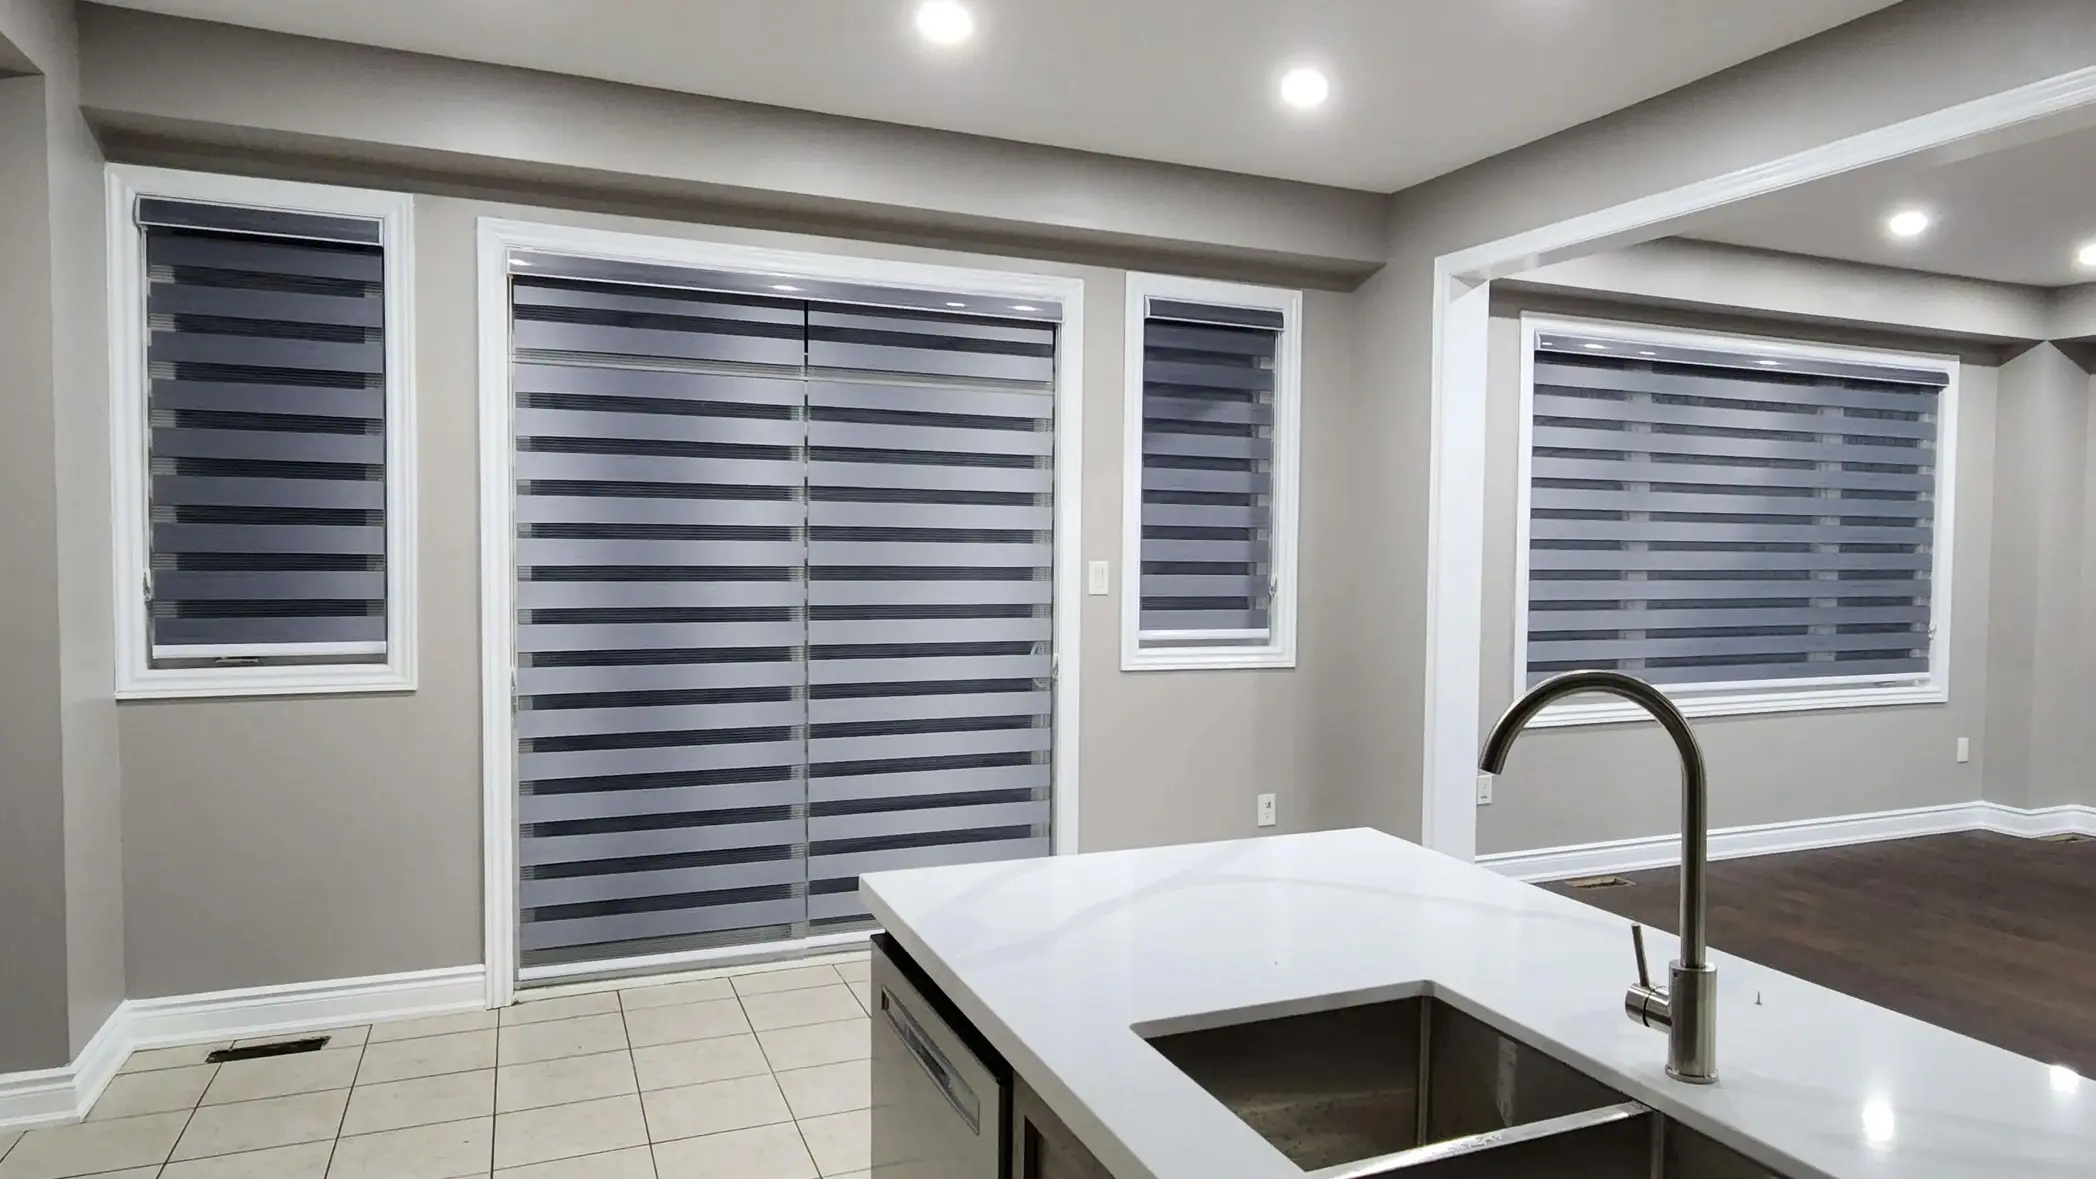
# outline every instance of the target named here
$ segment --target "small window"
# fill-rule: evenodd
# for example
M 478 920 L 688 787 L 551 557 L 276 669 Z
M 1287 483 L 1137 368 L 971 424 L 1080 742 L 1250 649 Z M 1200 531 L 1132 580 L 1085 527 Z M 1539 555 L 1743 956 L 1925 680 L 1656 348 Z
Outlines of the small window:
M 1523 568 L 1517 625 L 1521 691 L 1558 671 L 1615 668 L 1654 682 L 1700 714 L 1943 699 L 1955 361 L 1531 318 L 1527 325 Z M 1605 720 L 1609 706 L 1580 705 Z
M 412 686 L 407 617 L 409 436 L 405 237 L 407 197 L 208 175 L 111 169 L 112 296 L 119 529 L 119 696 L 142 697 L 400 689 Z
M 1123 602 L 1123 668 L 1129 670 L 1284 667 L 1294 666 L 1296 424 L 1299 383 L 1300 292 L 1146 275 L 1131 275 L 1129 291 Z

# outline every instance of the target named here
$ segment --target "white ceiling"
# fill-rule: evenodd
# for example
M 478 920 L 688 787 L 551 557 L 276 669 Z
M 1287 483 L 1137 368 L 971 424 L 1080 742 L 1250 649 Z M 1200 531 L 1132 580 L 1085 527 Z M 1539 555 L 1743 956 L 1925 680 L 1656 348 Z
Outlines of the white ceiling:
M 2051 287 L 2096 282 L 2096 270 L 2076 263 L 2077 248 L 2096 239 L 2096 131 L 2081 131 L 1934 166 L 1905 163 L 1880 166 L 1765 197 L 1722 214 L 1684 234 L 1705 240 L 2002 282 Z M 1884 219 L 1896 208 L 1923 207 L 1935 217 L 1931 229 L 1919 239 L 1898 242 L 1883 232 Z
M 127 7 L 748 101 L 1387 193 L 1624 107 L 1886 6 L 1895 0 L 1197 0 L 966 0 L 978 20 L 975 40 L 957 50 L 933 50 L 913 34 L 914 0 L 113 0 Z M 1272 95 L 1279 72 L 1297 63 L 1318 63 L 1332 76 L 1333 99 L 1308 116 L 1279 109 Z

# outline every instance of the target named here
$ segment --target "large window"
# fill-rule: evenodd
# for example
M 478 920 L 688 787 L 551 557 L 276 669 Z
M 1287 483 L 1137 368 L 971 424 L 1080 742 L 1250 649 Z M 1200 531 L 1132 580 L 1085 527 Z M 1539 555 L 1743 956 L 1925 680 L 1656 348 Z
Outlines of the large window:
M 410 204 L 404 196 L 208 175 L 119 168 L 110 170 L 110 235 L 117 533 L 118 691 L 128 697 L 384 690 L 413 686 L 409 639 L 409 386 L 406 237 Z
M 1135 273 L 1129 280 L 1127 400 L 1124 479 L 1123 666 L 1126 670 L 1292 667 L 1295 659 L 1295 508 L 1301 300 L 1298 292 Z
M 1520 690 L 1558 671 L 1615 668 L 1659 684 L 1693 712 L 1703 714 L 1939 700 L 1946 696 L 1951 477 L 1957 365 L 1950 360 L 1531 317 L 1525 321 L 1524 433 L 1516 647 Z M 1583 704 L 1559 712 L 1558 721 L 1616 719 L 1616 706 Z

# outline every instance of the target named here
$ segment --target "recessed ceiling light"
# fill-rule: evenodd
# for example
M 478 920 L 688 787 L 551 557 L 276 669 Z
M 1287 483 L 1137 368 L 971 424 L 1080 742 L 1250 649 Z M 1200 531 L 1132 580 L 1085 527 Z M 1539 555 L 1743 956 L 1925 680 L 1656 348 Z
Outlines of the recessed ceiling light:
M 1649 350 L 1641 350 L 1638 354 L 1645 357 L 1651 357 L 1656 356 L 1656 352 Z
M 1781 361 L 1770 359 L 1763 359 L 1756 362 L 1761 366 L 1768 367 L 1780 367 Z
M 1606 351 L 1607 345 L 1600 343 L 1590 342 L 1583 345 L 1584 349 L 1595 351 Z
M 1034 312 L 1038 310 L 1034 305 L 1019 304 L 1012 305 L 1011 309 L 1020 312 Z
M 936 45 L 947 46 L 959 44 L 969 39 L 974 32 L 974 23 L 971 13 L 957 0 L 928 0 L 917 9 L 915 20 L 916 29 L 924 39 Z
M 1886 231 L 1895 238 L 1910 239 L 1919 237 L 1929 229 L 1932 223 L 1932 216 L 1927 212 L 1917 208 L 1909 208 L 1896 211 L 1888 217 L 1885 223 Z
M 798 292 L 801 288 L 788 284 L 773 284 L 772 290 L 783 292 Z
M 966 306 L 966 302 L 954 301 L 948 301 L 945 305 L 950 308 L 962 308 Z
M 1288 70 L 1279 81 L 1279 94 L 1285 104 L 1299 110 L 1311 110 L 1323 105 L 1329 97 L 1330 85 L 1324 73 L 1317 69 L 1305 66 Z
M 2080 247 L 2076 256 L 2078 263 L 2084 266 L 2096 267 L 2096 240 Z

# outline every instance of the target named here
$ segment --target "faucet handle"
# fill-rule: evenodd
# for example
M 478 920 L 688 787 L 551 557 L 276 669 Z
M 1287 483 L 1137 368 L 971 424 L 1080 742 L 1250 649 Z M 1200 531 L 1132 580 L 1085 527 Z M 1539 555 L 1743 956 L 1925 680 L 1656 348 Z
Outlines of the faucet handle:
M 1638 986 L 1643 989 L 1651 990 L 1642 925 L 1633 922 L 1631 930 L 1638 981 Z

